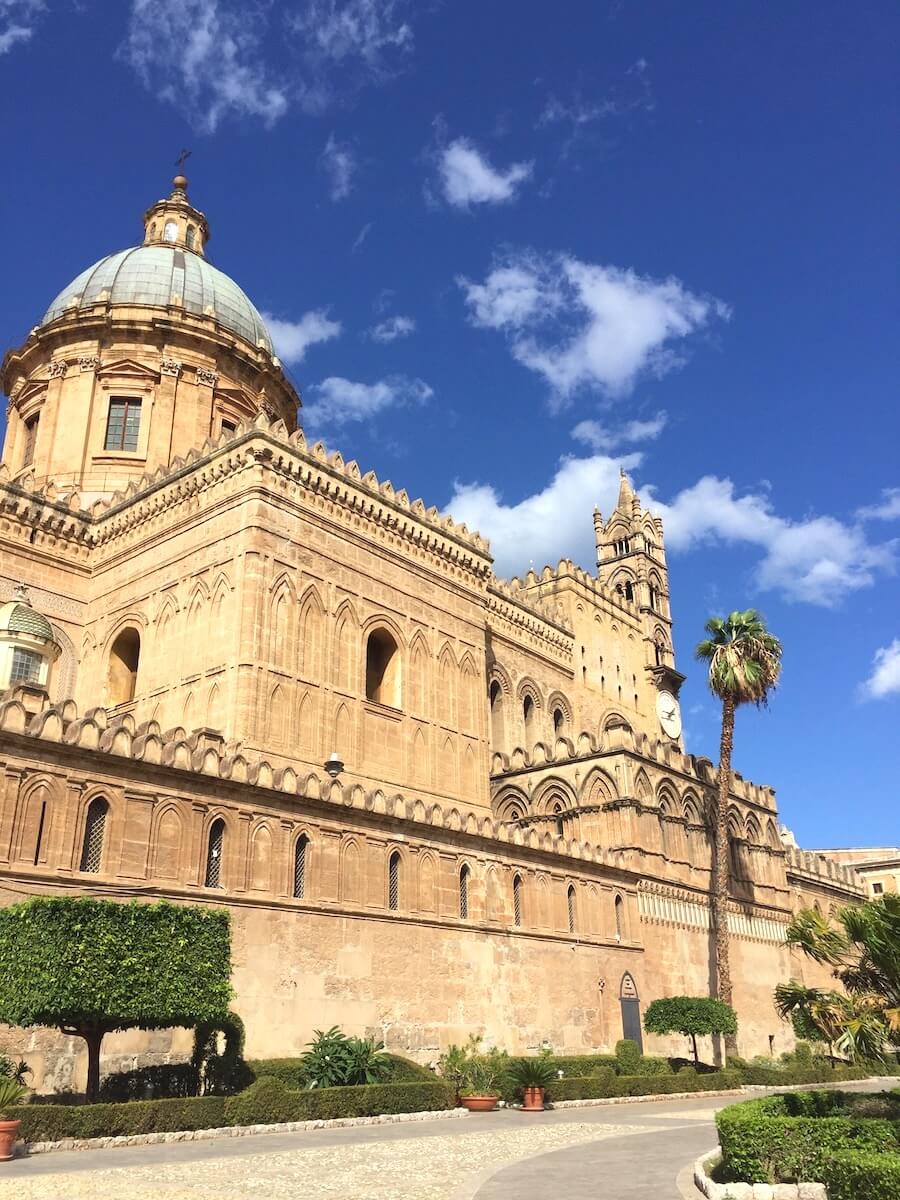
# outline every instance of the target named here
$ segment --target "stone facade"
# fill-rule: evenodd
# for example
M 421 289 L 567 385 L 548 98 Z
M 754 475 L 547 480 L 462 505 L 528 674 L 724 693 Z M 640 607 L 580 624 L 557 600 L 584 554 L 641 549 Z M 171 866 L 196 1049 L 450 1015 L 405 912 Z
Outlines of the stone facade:
M 264 337 L 249 342 L 253 306 L 152 304 L 126 276 L 114 278 L 98 300 L 77 280 L 0 371 L 12 408 L 0 475 L 0 604 L 20 585 L 53 634 L 33 679 L 11 680 L 0 707 L 0 892 L 5 902 L 52 891 L 226 905 L 233 916 L 236 1000 L 253 1056 L 297 1053 L 317 1026 L 369 1033 L 426 1062 L 475 1029 L 514 1051 L 549 1042 L 568 1053 L 611 1047 L 652 997 L 709 990 L 710 972 L 708 804 L 713 764 L 686 753 L 681 735 L 663 530 L 623 478 L 616 510 L 606 519 L 596 511 L 597 573 L 564 562 L 507 582 L 493 575 L 489 546 L 479 535 L 305 437 L 295 418 L 299 402 Z M 843 903 L 863 894 L 852 872 L 782 845 L 774 793 L 736 776 L 732 800 L 733 966 L 744 1053 L 783 1049 L 791 1039 L 771 1006 L 774 983 L 815 973 L 781 945 L 785 923 L 801 903 Z M 209 229 L 177 179 L 174 194 L 148 211 L 144 245 L 165 265 L 202 253 Z M 14 1041 L 52 1085 L 80 1081 L 68 1040 L 40 1031 Z M 109 1037 L 108 1066 L 179 1053 L 183 1033 Z M 346 766 L 336 780 L 321 765 L 334 752 Z

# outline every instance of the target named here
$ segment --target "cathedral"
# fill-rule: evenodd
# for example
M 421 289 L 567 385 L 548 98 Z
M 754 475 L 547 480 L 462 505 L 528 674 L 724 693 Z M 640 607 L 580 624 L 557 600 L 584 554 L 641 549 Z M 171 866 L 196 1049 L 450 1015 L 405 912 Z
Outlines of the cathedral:
M 706 819 L 715 766 L 684 748 L 663 527 L 622 478 L 615 510 L 593 513 L 597 566 L 590 572 L 566 560 L 508 581 L 494 575 L 489 544 L 477 533 L 303 434 L 301 400 L 282 368 L 262 317 L 239 286 L 207 260 L 210 226 L 178 175 L 170 195 L 147 209 L 141 244 L 105 256 L 61 290 L 24 342 L 3 357 L 0 384 L 9 401 L 0 475 L 0 891 L 3 904 L 46 893 L 221 905 L 232 915 L 235 1008 L 246 1023 L 248 1057 L 296 1055 L 316 1029 L 337 1025 L 426 1063 L 473 1031 L 515 1053 L 547 1044 L 566 1054 L 611 1049 L 623 1035 L 641 1040 L 641 1012 L 656 996 L 709 993 L 713 957 L 709 897 L 712 840 Z M 787 1049 L 793 1036 L 773 1011 L 772 987 L 791 976 L 814 982 L 816 969 L 782 945 L 792 910 L 846 903 L 863 895 L 855 872 L 782 841 L 774 792 L 735 774 L 731 804 L 731 946 L 740 1049 L 747 1055 Z M 27 1057 L 43 1090 L 82 1084 L 81 1043 L 48 1030 L 4 1030 L 0 1042 Z M 176 1059 L 190 1042 L 185 1030 L 108 1036 L 104 1069 Z M 648 1051 L 684 1053 L 679 1039 L 646 1039 Z

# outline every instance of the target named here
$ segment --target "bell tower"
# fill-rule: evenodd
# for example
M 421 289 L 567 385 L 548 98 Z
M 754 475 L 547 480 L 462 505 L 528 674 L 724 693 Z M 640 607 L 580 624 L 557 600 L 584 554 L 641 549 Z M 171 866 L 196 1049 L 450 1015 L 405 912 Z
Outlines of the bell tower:
M 616 507 L 605 523 L 599 510 L 594 510 L 594 523 L 598 578 L 601 583 L 636 605 L 641 616 L 646 652 L 646 669 L 653 677 L 657 688 L 676 695 L 685 677 L 675 669 L 667 565 L 662 521 L 642 506 L 628 476 L 622 470 Z

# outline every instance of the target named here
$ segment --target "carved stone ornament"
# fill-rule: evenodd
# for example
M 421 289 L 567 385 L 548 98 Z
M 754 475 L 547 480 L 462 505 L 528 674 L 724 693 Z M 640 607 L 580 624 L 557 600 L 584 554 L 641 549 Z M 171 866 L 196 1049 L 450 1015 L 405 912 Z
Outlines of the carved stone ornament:
M 63 360 L 56 360 L 50 363 L 49 370 L 49 379 L 65 377 L 69 365 Z
M 169 375 L 176 377 L 180 376 L 184 364 L 179 360 L 167 357 L 161 360 L 160 367 L 161 374 Z
M 257 399 L 257 404 L 258 410 L 264 413 L 269 419 L 274 420 L 278 418 L 278 411 L 276 407 L 267 395 L 265 388 L 260 390 Z
M 198 383 L 214 388 L 218 382 L 219 376 L 215 370 L 203 367 L 196 367 L 196 379 Z
M 100 365 L 100 360 L 98 356 L 94 355 L 86 355 L 79 358 L 79 366 L 82 373 L 97 371 Z

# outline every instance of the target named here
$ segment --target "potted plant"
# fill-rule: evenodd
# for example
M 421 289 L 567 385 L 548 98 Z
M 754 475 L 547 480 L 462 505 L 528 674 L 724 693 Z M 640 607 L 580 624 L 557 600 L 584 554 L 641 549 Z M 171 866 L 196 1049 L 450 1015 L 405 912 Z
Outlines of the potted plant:
M 521 1091 L 523 1099 L 522 1111 L 544 1111 L 544 1091 L 556 1076 L 556 1072 L 546 1057 L 533 1057 L 515 1060 L 507 1070 L 507 1077 L 517 1091 Z
M 465 1065 L 460 1096 L 461 1104 L 472 1112 L 484 1112 L 496 1109 L 500 1094 L 498 1082 L 503 1072 L 503 1060 L 506 1056 L 494 1049 L 486 1054 L 471 1058 Z
M 6 1161 L 12 1159 L 14 1152 L 14 1145 L 17 1138 L 21 1122 L 17 1119 L 13 1120 L 7 1119 L 5 1113 L 10 1108 L 21 1102 L 28 1089 L 23 1083 L 19 1082 L 13 1077 L 0 1075 L 0 1161 Z

